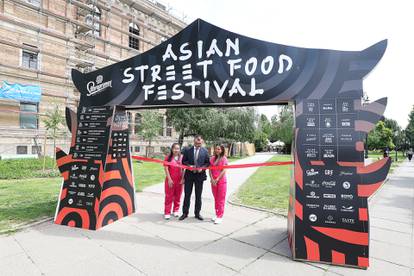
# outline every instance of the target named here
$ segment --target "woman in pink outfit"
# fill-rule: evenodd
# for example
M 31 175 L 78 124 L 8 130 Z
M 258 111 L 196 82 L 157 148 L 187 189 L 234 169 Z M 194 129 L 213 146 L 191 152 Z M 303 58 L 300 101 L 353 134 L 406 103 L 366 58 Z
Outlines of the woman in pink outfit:
M 210 175 L 212 192 L 215 200 L 215 210 L 216 216 L 212 219 L 215 224 L 221 224 L 224 210 L 226 195 L 227 186 L 226 173 L 226 169 L 211 169 L 209 171 Z M 216 145 L 214 149 L 214 154 L 210 160 L 210 166 L 221 166 L 229 164 L 225 155 L 225 150 L 223 145 Z
M 165 175 L 166 173 L 165 184 L 165 197 L 164 214 L 164 218 L 168 220 L 171 216 L 171 209 L 173 204 L 173 215 L 178 218 L 179 214 L 180 202 L 181 196 L 183 191 L 184 175 L 183 169 L 179 167 L 171 165 L 164 165 Z M 182 164 L 182 157 L 179 143 L 174 143 L 171 147 L 170 155 L 166 156 L 165 161 L 166 161 L 180 165 Z

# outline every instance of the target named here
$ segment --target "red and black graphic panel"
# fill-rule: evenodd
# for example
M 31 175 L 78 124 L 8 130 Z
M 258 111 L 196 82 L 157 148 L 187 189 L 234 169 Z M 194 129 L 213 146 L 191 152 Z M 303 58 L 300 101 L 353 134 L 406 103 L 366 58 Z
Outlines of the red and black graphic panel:
M 372 104 L 376 106 L 361 106 L 361 99 L 347 98 L 315 99 L 296 102 L 295 160 L 295 188 L 291 188 L 292 200 L 290 205 L 288 219 L 293 229 L 289 233 L 292 251 L 295 259 L 322 262 L 366 268 L 369 264 L 369 240 L 368 207 L 367 198 L 376 191 L 386 178 L 391 161 L 388 157 L 367 166 L 364 165 L 364 142 L 365 136 L 380 117 L 385 108 L 386 100 L 382 99 Z
M 128 119 L 126 111 L 118 107 L 115 112 L 112 124 L 111 135 L 109 141 L 109 146 L 106 158 L 106 163 L 104 175 L 104 181 L 102 189 L 99 212 L 98 227 L 106 225 L 135 212 L 135 193 L 134 180 L 132 174 L 132 168 L 128 135 Z
M 114 112 L 116 108 L 112 107 L 81 107 L 77 115 L 67 108 L 66 117 L 68 126 L 72 133 L 72 142 L 69 154 L 58 148 L 56 154 L 58 167 L 64 178 L 55 217 L 55 223 L 70 226 L 94 230 L 120 218 L 135 212 L 134 187 L 131 166 L 129 162 L 128 132 L 119 127 L 120 112 Z M 110 137 L 122 133 L 123 139 L 122 143 Z M 117 154 L 113 155 L 114 150 Z

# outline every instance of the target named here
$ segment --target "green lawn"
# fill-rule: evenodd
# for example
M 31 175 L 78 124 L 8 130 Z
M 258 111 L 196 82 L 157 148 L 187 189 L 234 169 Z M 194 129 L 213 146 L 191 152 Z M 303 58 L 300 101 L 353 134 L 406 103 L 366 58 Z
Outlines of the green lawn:
M 12 229 L 20 224 L 40 219 L 43 217 L 49 217 L 54 215 L 56 205 L 61 183 L 61 178 L 34 178 L 32 179 L 6 180 L 0 180 L 0 232 Z
M 261 167 L 243 184 L 237 193 L 234 201 L 245 205 L 267 209 L 286 214 L 288 206 L 289 183 L 292 176 L 292 165 L 284 165 L 282 166 Z M 291 161 L 291 155 L 278 155 L 271 158 L 269 161 Z
M 161 164 L 146 162 L 140 163 L 142 162 L 133 161 L 133 170 L 135 182 L 136 191 L 141 193 L 144 188 L 164 181 L 165 177 L 164 168 Z
M 45 171 L 43 171 L 43 158 L 20 159 L 0 160 L 0 179 L 13 179 L 32 178 L 55 177 L 61 176 L 56 166 L 53 158 L 47 157 L 46 156 Z

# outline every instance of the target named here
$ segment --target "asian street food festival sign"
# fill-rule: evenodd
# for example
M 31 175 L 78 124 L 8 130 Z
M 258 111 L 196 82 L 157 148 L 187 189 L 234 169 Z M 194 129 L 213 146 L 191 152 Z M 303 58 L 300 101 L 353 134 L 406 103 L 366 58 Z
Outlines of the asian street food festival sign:
M 364 139 L 381 118 L 388 101 L 384 98 L 362 105 L 363 80 L 382 58 L 387 46 L 385 39 L 361 51 L 346 51 L 303 48 L 278 44 L 259 40 L 237 34 L 198 19 L 169 39 L 141 54 L 86 74 L 72 69 L 73 82 L 81 95 L 77 113 L 68 109 L 66 114 L 67 124 L 73 135 L 69 155 L 61 150 L 57 150 L 57 164 L 64 178 L 55 223 L 91 229 L 97 229 L 135 212 L 135 194 L 128 133 L 127 109 L 152 108 L 164 108 L 184 106 L 241 106 L 286 103 L 294 103 L 295 120 L 293 149 L 294 171 L 289 193 L 288 222 L 288 240 L 294 259 L 353 266 L 365 268 L 369 266 L 369 226 L 368 199 L 381 185 L 386 178 L 391 164 L 391 158 L 384 158 L 365 167 L 364 160 Z M 87 177 L 74 168 L 84 168 L 94 179 Z

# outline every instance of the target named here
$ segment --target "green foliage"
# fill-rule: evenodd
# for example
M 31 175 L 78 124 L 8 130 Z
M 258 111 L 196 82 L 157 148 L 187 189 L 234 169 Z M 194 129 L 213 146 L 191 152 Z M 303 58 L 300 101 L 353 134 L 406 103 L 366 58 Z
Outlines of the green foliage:
M 407 141 L 410 147 L 414 147 L 414 104 L 413 107 L 409 115 L 409 121 L 407 126 L 405 130 L 405 135 L 407 139 Z
M 174 128 L 180 135 L 179 143 L 185 137 L 192 136 L 196 134 L 202 135 L 207 142 L 212 143 L 220 142 L 223 143 L 253 141 L 255 130 L 255 113 L 254 108 L 246 107 L 240 108 L 185 108 L 169 109 L 167 112 L 167 118 L 172 124 Z
M 259 117 L 256 132 L 255 130 L 254 140 L 255 148 L 257 152 L 263 151 L 267 145 L 270 136 L 272 132 L 272 126 L 268 119 L 266 115 L 262 114 Z
M 282 107 L 278 115 L 272 116 L 272 128 L 273 126 L 272 132 L 270 136 L 270 141 L 274 142 L 275 141 L 279 140 L 285 143 L 286 149 L 289 151 L 291 147 L 293 139 L 294 129 L 294 122 L 292 106 L 287 105 Z
M 44 114 L 43 122 L 45 125 L 45 127 L 48 132 L 48 134 L 51 138 L 56 139 L 57 137 L 57 132 L 59 129 L 62 124 L 63 126 L 64 120 L 64 116 L 61 111 L 58 105 L 54 105 L 56 106 L 51 110 L 46 111 L 45 116 Z
M 146 110 L 142 112 L 141 113 L 141 121 L 140 130 L 139 134 L 142 135 L 142 136 L 144 140 L 149 142 L 149 146 L 151 147 L 151 144 L 154 138 L 158 136 L 160 131 L 162 128 L 162 118 L 160 114 L 160 113 L 155 110 Z M 147 149 L 146 155 L 148 156 L 149 152 L 148 151 L 148 146 Z
M 28 159 L 20 159 L 0 160 L 0 179 L 15 179 L 30 178 L 49 177 L 53 177 L 60 176 L 58 169 L 53 169 L 55 163 L 54 158 L 46 157 L 46 166 L 47 170 L 43 171 L 42 169 L 43 163 L 43 159 L 32 158 Z
M 270 136 L 272 132 L 272 125 L 266 115 L 262 114 L 261 114 L 259 119 L 258 128 L 259 129 L 265 134 L 268 136 L 266 137 L 270 137 Z
M 223 109 L 221 111 L 223 115 L 218 122 L 219 124 L 213 133 L 209 135 L 208 140 L 213 141 L 218 139 L 227 142 L 252 142 L 254 137 L 255 131 L 255 119 L 256 117 L 254 108 L 248 107 L 229 108 Z
M 260 130 L 257 130 L 255 134 L 254 140 L 254 144 L 255 146 L 256 152 L 260 152 L 264 150 L 266 146 L 268 141 L 268 137 L 266 133 Z
M 384 122 L 383 121 L 379 121 L 376 125 L 374 129 L 368 134 L 368 149 L 371 150 L 381 150 L 388 147 L 389 149 L 393 149 L 395 146 L 393 142 L 393 133 L 391 129 L 386 127 Z
M 185 137 L 195 135 L 198 131 L 198 122 L 206 117 L 206 113 L 208 110 L 208 108 L 169 108 L 166 113 L 168 119 L 172 124 L 175 130 L 181 134 Z
M 401 127 L 399 125 L 397 121 L 392 119 L 385 118 L 384 121 L 384 126 L 389 129 L 390 129 L 393 135 L 392 137 L 392 141 L 394 145 L 400 148 L 402 147 L 405 139 L 405 134 Z

